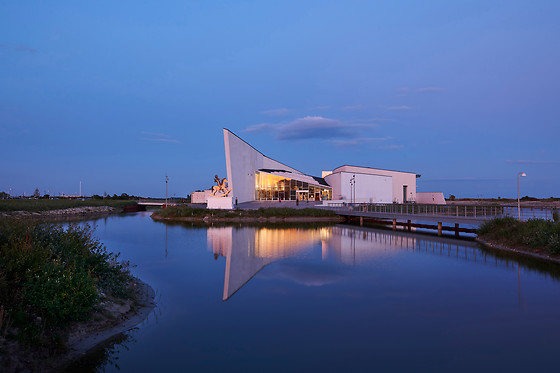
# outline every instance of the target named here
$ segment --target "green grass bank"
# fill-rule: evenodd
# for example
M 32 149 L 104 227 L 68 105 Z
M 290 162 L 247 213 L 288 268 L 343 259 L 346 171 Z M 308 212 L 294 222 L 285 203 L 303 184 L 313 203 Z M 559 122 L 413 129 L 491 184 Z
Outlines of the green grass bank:
M 119 261 L 119 254 L 110 253 L 94 235 L 93 229 L 88 225 L 71 225 L 65 229 L 61 225 L 40 223 L 32 221 L 5 218 L 0 221 L 0 347 L 4 342 L 4 347 L 15 343 L 21 347 L 15 351 L 33 351 L 44 357 L 64 353 L 66 348 L 65 341 L 69 325 L 74 322 L 90 319 L 102 300 L 130 299 L 134 294 L 131 285 L 134 280 L 129 271 L 129 263 Z M 0 368 L 4 359 L 13 357 L 14 351 L 0 348 Z
M 200 220 L 205 219 L 266 219 L 275 218 L 279 219 L 294 218 L 335 218 L 338 216 L 333 211 L 311 208 L 296 209 L 290 208 L 261 208 L 254 210 L 216 210 L 201 208 L 195 208 L 187 206 L 178 206 L 176 207 L 169 207 L 157 211 L 153 213 L 152 217 L 156 219 L 196 219 Z
M 479 228 L 477 233 L 478 237 L 493 244 L 502 245 L 511 248 L 540 254 L 557 256 L 560 255 L 560 222 L 556 219 L 552 221 L 541 219 L 531 219 L 525 222 L 509 217 L 495 219 L 486 223 Z
M 24 211 L 33 212 L 45 211 L 83 207 L 95 207 L 106 206 L 118 208 L 122 208 L 126 205 L 138 204 L 136 200 L 131 200 L 92 199 L 78 200 L 70 199 L 4 199 L 0 201 L 0 212 Z

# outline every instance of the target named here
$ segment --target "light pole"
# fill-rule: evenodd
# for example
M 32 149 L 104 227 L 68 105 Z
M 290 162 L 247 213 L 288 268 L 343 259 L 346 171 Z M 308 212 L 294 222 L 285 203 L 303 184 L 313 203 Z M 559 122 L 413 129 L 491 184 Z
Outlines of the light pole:
M 522 177 L 526 177 L 527 175 L 523 172 L 519 172 L 517 175 L 517 191 L 518 197 L 517 195 L 518 207 L 518 220 L 521 220 L 520 200 L 519 183 L 519 178 Z
M 351 203 L 354 203 L 355 199 L 355 176 L 354 174 L 350 180 L 351 192 Z
M 169 180 L 167 175 L 167 173 L 165 177 L 166 189 L 165 205 L 166 208 L 167 206 L 167 198 L 168 184 L 168 180 Z

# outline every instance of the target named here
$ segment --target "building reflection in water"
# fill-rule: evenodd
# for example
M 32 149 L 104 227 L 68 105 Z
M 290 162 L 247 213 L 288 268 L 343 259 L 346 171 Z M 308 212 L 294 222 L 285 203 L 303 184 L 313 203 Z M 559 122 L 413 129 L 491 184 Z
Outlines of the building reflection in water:
M 208 228 L 207 233 L 208 248 L 214 253 L 216 259 L 220 256 L 226 257 L 226 263 L 223 298 L 224 301 L 228 299 L 264 267 L 272 262 L 289 257 L 304 256 L 320 243 L 322 259 L 334 261 L 350 266 L 386 256 L 391 256 L 403 251 L 417 252 L 424 254 L 444 256 L 477 263 L 517 270 L 520 263 L 507 257 L 500 257 L 487 252 L 474 243 L 447 238 L 413 235 L 403 232 L 383 231 L 365 228 L 338 226 L 315 228 L 260 228 L 250 227 L 236 228 L 232 227 Z
M 321 243 L 322 259 L 333 259 L 346 264 L 355 264 L 363 260 L 367 260 L 380 254 L 386 255 L 391 246 L 414 246 L 415 238 L 409 237 L 399 237 L 375 231 L 362 232 L 355 229 L 337 226 L 316 228 L 260 228 L 250 227 L 236 228 L 230 227 L 208 228 L 207 233 L 208 248 L 214 253 L 215 257 L 222 256 L 226 258 L 226 263 L 223 300 L 227 300 L 265 266 L 279 259 L 303 255 L 306 251 L 311 250 L 316 244 Z

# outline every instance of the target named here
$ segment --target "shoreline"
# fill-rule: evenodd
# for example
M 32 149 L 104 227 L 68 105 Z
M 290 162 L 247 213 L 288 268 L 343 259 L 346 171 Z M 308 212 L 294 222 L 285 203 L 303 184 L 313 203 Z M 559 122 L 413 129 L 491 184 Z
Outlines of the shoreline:
M 136 300 L 138 303 L 138 308 L 122 314 L 121 321 L 117 324 L 94 332 L 86 333 L 86 335 L 73 341 L 68 347 L 68 351 L 63 357 L 58 359 L 56 366 L 51 367 L 53 371 L 58 371 L 66 369 L 71 365 L 95 350 L 111 339 L 120 334 L 133 329 L 145 320 L 156 306 L 155 299 L 155 291 L 151 286 L 137 278 L 136 282 L 139 286 L 138 293 L 140 296 Z M 69 339 L 73 338 L 70 335 Z
M 560 256 L 552 256 L 532 251 L 529 249 L 522 249 L 509 247 L 502 244 L 492 242 L 481 238 L 477 236 L 475 239 L 477 242 L 492 249 L 506 252 L 535 259 L 542 260 L 558 264 L 560 264 Z
M 152 213 L 151 217 L 153 220 L 163 222 L 167 221 L 172 222 L 202 222 L 206 223 L 221 222 L 248 223 L 283 223 L 312 222 L 342 222 L 346 220 L 340 216 L 324 217 L 247 217 L 232 217 L 230 218 L 206 216 L 202 217 L 163 217 L 155 216 Z
M 88 206 L 86 207 L 78 207 L 63 209 L 32 211 L 26 211 L 22 210 L 16 211 L 0 212 L 0 218 L 4 217 L 13 218 L 56 218 L 79 217 L 104 216 L 122 212 L 122 209 L 108 206 Z
M 95 321 L 95 317 L 70 324 L 62 333 L 67 333 L 65 339 L 66 351 L 53 355 L 44 349 L 32 350 L 22 347 L 15 340 L 9 341 L 0 339 L 0 346 L 7 355 L 0 362 L 5 365 L 0 366 L 6 373 L 13 373 L 23 371 L 33 371 L 37 369 L 43 372 L 57 372 L 66 370 L 81 359 L 101 347 L 107 342 L 118 335 L 133 329 L 145 320 L 156 306 L 154 289 L 146 283 L 136 278 L 132 285 L 137 287 L 134 298 L 120 305 L 107 301 L 101 311 L 104 315 L 97 314 L 101 319 Z

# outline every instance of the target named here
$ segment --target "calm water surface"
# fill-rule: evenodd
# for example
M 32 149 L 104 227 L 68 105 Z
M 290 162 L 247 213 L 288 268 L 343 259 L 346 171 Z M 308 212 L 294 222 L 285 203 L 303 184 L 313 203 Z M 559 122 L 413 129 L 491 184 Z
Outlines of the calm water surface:
M 482 250 L 474 243 L 422 235 L 337 225 L 319 228 L 193 227 L 152 222 L 149 212 L 111 217 L 93 222 L 97 227 L 97 234 L 110 250 L 122 252 L 122 258 L 137 264 L 132 272 L 157 290 L 158 306 L 145 322 L 135 330 L 118 337 L 106 346 L 74 366 L 69 370 L 134 372 L 147 371 L 245 371 L 249 372 L 352 371 L 559 371 L 558 353 L 560 346 L 560 273 L 557 266 L 504 257 Z

